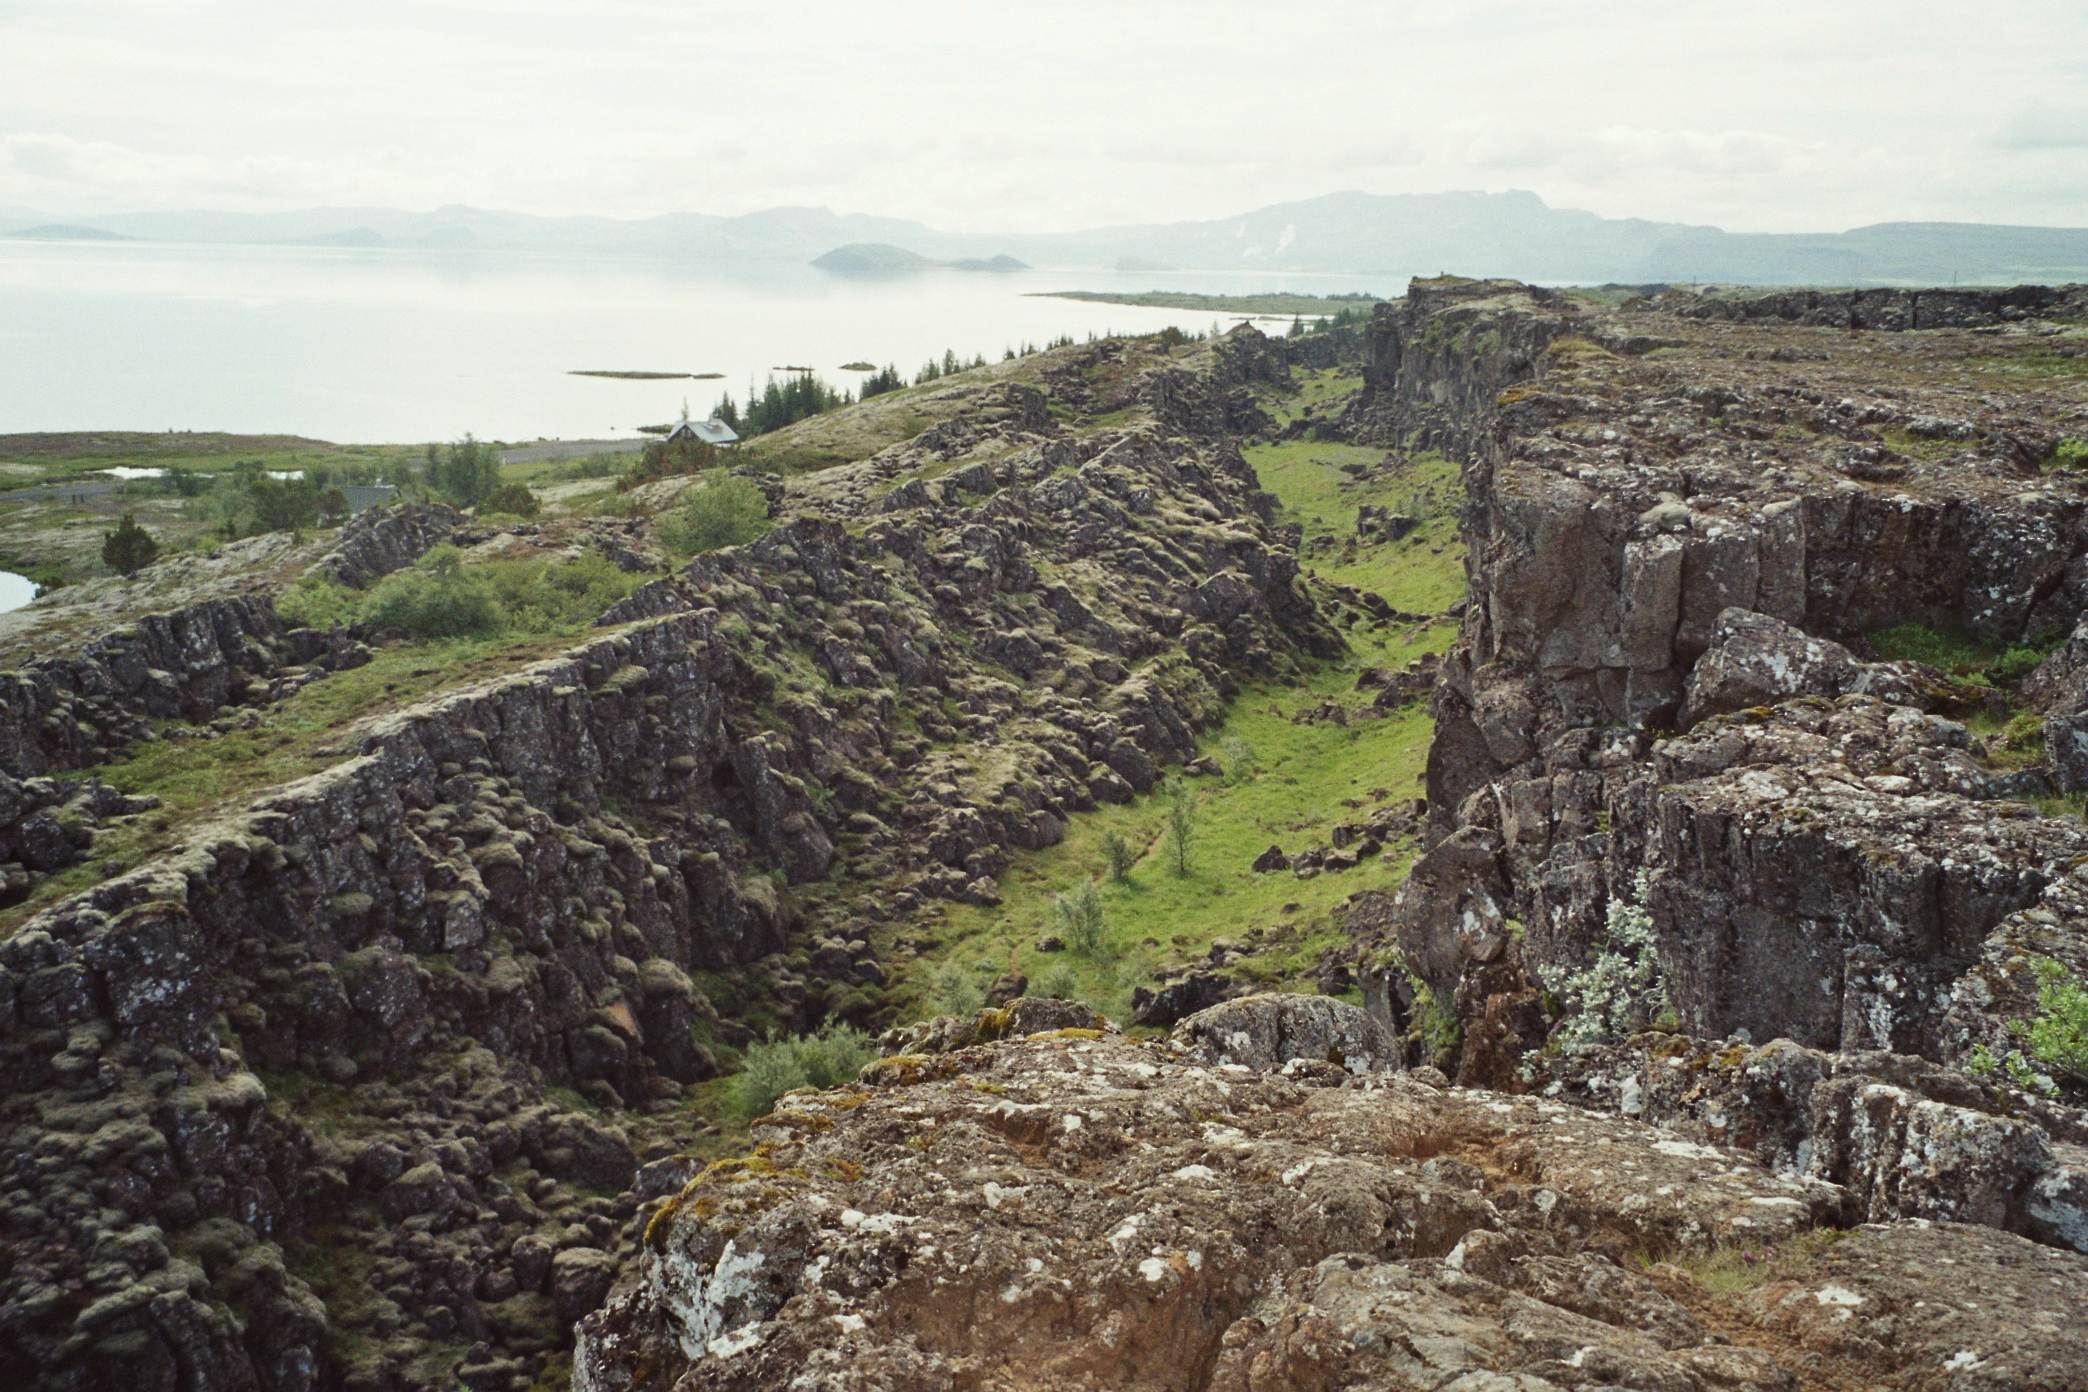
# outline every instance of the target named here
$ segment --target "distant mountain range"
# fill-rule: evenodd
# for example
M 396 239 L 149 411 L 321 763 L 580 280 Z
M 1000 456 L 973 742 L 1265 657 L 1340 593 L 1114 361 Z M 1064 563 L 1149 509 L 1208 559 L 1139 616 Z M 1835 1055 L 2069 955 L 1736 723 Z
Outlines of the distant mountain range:
M 1388 276 L 1388 292 L 1407 276 L 1448 271 L 1558 283 L 1738 282 L 1853 285 L 2088 281 L 2088 229 L 1957 223 L 1883 223 L 1836 234 L 1731 234 L 1714 227 L 1613 218 L 1549 206 L 1532 192 L 1414 194 L 1336 193 L 1211 221 L 1122 226 L 1059 234 L 947 234 L 910 221 L 791 206 L 731 218 L 684 213 L 637 220 L 538 216 L 451 206 L 424 213 L 374 208 L 324 208 L 274 214 L 182 212 L 80 216 L 0 208 L 0 234 L 41 239 L 129 239 L 170 242 L 489 252 L 514 251 L 657 257 L 692 262 L 818 261 L 839 274 L 892 273 L 912 267 L 1115 269 L 1126 272 L 1205 271 L 1332 272 Z

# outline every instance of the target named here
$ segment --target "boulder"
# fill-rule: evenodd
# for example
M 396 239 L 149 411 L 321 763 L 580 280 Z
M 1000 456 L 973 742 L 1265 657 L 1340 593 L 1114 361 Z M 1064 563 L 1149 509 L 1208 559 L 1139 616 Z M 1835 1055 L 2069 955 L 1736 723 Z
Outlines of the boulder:
M 550 1265 L 551 1294 L 559 1320 L 566 1325 L 575 1322 L 599 1307 L 616 1278 L 618 1267 L 616 1259 L 609 1252 L 589 1247 L 575 1247 L 556 1254 Z
M 1769 705 L 1802 694 L 1834 697 L 1854 687 L 1864 667 L 1843 645 L 1807 635 L 1804 631 L 1767 615 L 1733 607 L 1720 612 L 1711 633 L 1711 645 L 1691 670 L 1679 724 L 1685 730 L 1710 715 Z
M 1212 1006 L 1183 1020 L 1173 1029 L 1172 1040 L 1211 1062 L 1238 1064 L 1261 1071 L 1276 1071 L 1295 1060 L 1318 1064 L 1335 1064 L 1355 1074 L 1396 1070 L 1403 1066 L 1403 1046 L 1359 1006 L 1323 997 L 1282 994 L 1253 995 Z
M 1131 1022 L 1138 1026 L 1166 1028 L 1225 999 L 1240 988 L 1230 976 L 1215 972 L 1195 971 L 1179 979 L 1154 988 L 1138 987 L 1133 990 L 1131 1001 Z
M 1939 1222 L 1835 1232 L 1840 1190 L 1656 1128 L 1546 1100 L 1431 1087 L 1399 1073 L 1354 1075 L 1317 1057 L 1267 1071 L 1214 1062 L 1188 1044 L 1103 1037 L 1004 1042 L 881 1072 L 866 1089 L 814 1096 L 756 1133 L 778 1165 L 755 1185 L 723 1176 L 660 1220 L 635 1275 L 577 1333 L 575 1392 L 658 1384 L 721 1387 L 986 1385 L 1252 1389 L 1428 1386 L 1461 1392 L 1579 1386 L 1794 1392 L 1805 1386 L 2069 1387 L 2088 1345 L 2088 1260 L 1995 1231 Z M 1709 1288 L 1688 1271 L 1722 1245 L 1781 1254 L 1760 1280 Z M 952 1289 L 988 1293 L 996 1318 L 983 1321 Z M 1996 1375 L 1978 1382 L 1962 1370 L 1987 1358 Z M 1067 1285 L 1093 1300 L 1069 1314 Z M 805 1291 L 847 1292 L 842 1307 Z
M 407 1170 L 385 1187 L 380 1197 L 386 1219 L 395 1224 L 411 1216 L 423 1214 L 439 1218 L 447 1215 L 458 1203 L 458 1195 L 454 1184 L 439 1165 L 429 1162 Z

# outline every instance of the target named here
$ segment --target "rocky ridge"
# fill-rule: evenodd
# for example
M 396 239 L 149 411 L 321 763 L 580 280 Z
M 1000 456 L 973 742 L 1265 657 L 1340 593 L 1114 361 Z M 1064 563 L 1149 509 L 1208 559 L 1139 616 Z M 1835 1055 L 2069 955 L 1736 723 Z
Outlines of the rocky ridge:
M 2081 496 L 2040 469 L 2083 408 L 2059 388 L 1967 397 L 1966 367 L 2033 354 L 2058 325 L 2014 323 L 2015 341 L 1942 330 L 1924 334 L 1725 325 L 1704 306 L 1656 300 L 1605 312 L 1511 284 L 1426 286 L 1372 325 L 1375 360 L 1351 423 L 1365 433 L 1416 432 L 1462 453 L 1468 491 L 1469 605 L 1458 643 L 1442 664 L 1428 786 L 1431 842 L 1398 919 L 1406 959 L 1446 1001 L 1502 962 L 1555 976 L 1600 938 L 1602 907 L 1644 869 L 1683 1028 L 1713 1038 L 1738 1028 L 1831 1049 L 1892 1048 L 1953 1059 L 2001 1037 L 1999 1020 L 1965 981 L 1994 931 L 2070 880 L 2082 844 L 2079 822 L 2044 819 L 2015 799 L 2040 790 L 2036 779 L 1994 764 L 1959 719 L 1988 696 L 1930 667 L 1861 661 L 1870 632 L 1909 622 L 2017 644 L 2072 627 L 2088 598 L 2072 575 L 2088 542 Z M 1503 1056 L 1467 1049 L 1467 1077 L 1499 1076 Z M 1898 967 L 1889 989 L 1865 976 L 1866 960 Z
M 736 973 L 787 1026 L 880 1017 L 882 973 L 860 945 L 868 923 L 903 918 L 936 897 L 990 897 L 1009 848 L 1050 843 L 1073 811 L 1147 787 L 1218 714 L 1235 675 L 1286 671 L 1299 654 L 1338 648 L 1267 524 L 1268 505 L 1226 431 L 1247 407 L 1240 380 L 1282 370 L 1258 336 L 1246 332 L 1206 355 L 1200 372 L 1103 344 L 1068 353 L 1075 410 L 1131 408 L 1129 426 L 1072 434 L 1017 392 L 832 479 L 783 489 L 770 535 L 638 591 L 572 652 L 368 722 L 346 761 L 190 831 L 176 852 L 40 913 L 0 944 L 0 1044 L 14 1083 L 0 1133 L 7 1257 L 0 1265 L 0 1369 L 21 1386 L 522 1387 L 554 1371 L 565 1328 L 602 1297 L 644 1196 L 691 1138 L 680 1090 L 715 1069 L 703 1040 L 734 1038 L 692 976 Z M 281 632 L 258 597 L 203 639 L 201 615 L 175 615 L 15 688 L 18 757 L 79 764 L 115 748 L 70 742 L 73 729 L 129 739 L 172 673 L 176 720 L 217 712 L 229 693 L 256 705 L 309 638 Z M 403 513 L 390 533 L 328 563 L 373 575 L 456 533 L 447 520 Z M 934 489 L 883 486 L 909 469 L 939 473 Z M 1086 369 L 1115 360 L 1102 388 Z
M 1161 1045 L 1016 1007 L 898 1032 L 858 1087 L 794 1098 L 759 1128 L 755 1154 L 699 1174 L 652 1219 L 642 1259 L 583 1330 L 580 1387 L 1574 1387 L 2075 1387 L 2088 1380 L 2076 1357 L 2088 1176 L 2076 1083 L 1966 1073 L 2035 1008 L 2034 957 L 2083 971 L 2079 883 L 2088 831 L 2024 801 L 2063 786 L 2082 663 L 2078 636 L 2012 690 L 1918 663 L 1879 661 L 1869 635 L 1898 624 L 2026 647 L 2069 632 L 2082 614 L 2083 501 L 2053 465 L 2083 406 L 2065 382 L 2021 388 L 2023 369 L 2061 357 L 2070 294 L 1786 296 L 1744 311 L 1673 293 L 1613 311 L 1513 283 L 1433 282 L 1377 312 L 1363 392 L 1343 417 L 1352 439 L 1450 453 L 1464 471 L 1468 585 L 1459 640 L 1435 671 L 1425 850 L 1398 896 L 1360 895 L 1349 916 L 1368 1010 L 1267 995 L 1208 1006 Z M 1648 916 L 1670 1020 L 1616 1043 L 1564 1047 L 1559 987 L 1609 940 L 1609 908 L 1621 899 Z M 2049 757 L 2030 767 L 1966 725 L 2024 700 L 2045 716 Z M 1148 999 L 1149 1021 L 1193 1011 L 1226 983 L 1194 972 Z M 1951 1279 L 1964 1263 L 1982 1272 L 1976 1300 Z M 1970 386 L 2008 369 L 2015 391 Z

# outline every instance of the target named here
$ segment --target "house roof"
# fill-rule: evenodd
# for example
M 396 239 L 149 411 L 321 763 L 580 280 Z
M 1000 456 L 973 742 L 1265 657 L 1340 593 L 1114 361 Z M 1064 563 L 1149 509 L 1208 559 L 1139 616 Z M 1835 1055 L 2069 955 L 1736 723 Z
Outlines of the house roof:
M 693 437 L 714 445 L 734 444 L 740 438 L 732 428 L 714 416 L 706 421 L 683 421 L 667 436 L 668 440 Z

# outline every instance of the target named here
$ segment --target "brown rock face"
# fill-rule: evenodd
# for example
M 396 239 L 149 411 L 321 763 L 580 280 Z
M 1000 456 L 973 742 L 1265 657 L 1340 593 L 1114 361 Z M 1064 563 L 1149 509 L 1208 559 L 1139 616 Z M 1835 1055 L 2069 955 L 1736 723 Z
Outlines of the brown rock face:
M 1441 1089 L 1398 1075 L 1212 1065 L 1173 1045 L 1044 1036 L 878 1065 L 880 1083 L 795 1099 L 757 1129 L 758 1155 L 711 1167 L 654 1217 L 637 1277 L 581 1325 L 576 1389 L 1076 1387 L 1227 1389 L 1383 1387 L 1769 1389 L 1865 1385 L 2065 1388 L 2088 1376 L 2088 1260 L 1999 1232 L 1939 1222 L 1821 1232 L 1850 1202 L 1842 1188 L 1764 1169 L 1742 1154 L 1556 1102 Z M 1711 1289 L 1691 1273 L 1719 1243 L 1755 1254 L 1761 1272 Z
M 1674 291 L 1613 310 L 1507 282 L 1420 282 L 1372 321 L 1365 390 L 1345 419 L 1362 439 L 1433 444 L 1459 458 L 1466 486 L 1467 610 L 1432 697 L 1438 724 L 1428 762 L 1429 844 L 1390 916 L 1372 907 L 1353 926 L 1389 945 L 1465 1026 L 1459 1077 L 1509 1086 L 1557 1014 L 1534 1009 L 1607 944 L 1606 910 L 1645 886 L 1668 1003 L 1687 1034 L 1789 1039 L 1823 1051 L 1889 1050 L 1957 1064 L 1980 1044 L 2004 1053 L 2029 1004 L 2027 945 L 2088 975 L 2080 822 L 2038 815 L 2023 801 L 2088 782 L 2087 644 L 2066 643 L 2017 692 L 1911 662 L 1873 662 L 1872 634 L 1911 624 L 2001 647 L 2072 633 L 2088 605 L 2088 501 L 2068 474 L 2044 472 L 2059 441 L 2050 422 L 2078 418 L 2070 387 L 2015 371 L 2049 350 L 2078 291 L 1887 292 L 1713 301 Z M 2048 767 L 2031 767 L 1958 721 L 2015 699 L 2044 714 Z M 2019 384 L 1999 393 L 1971 389 L 1970 374 L 1992 370 Z

